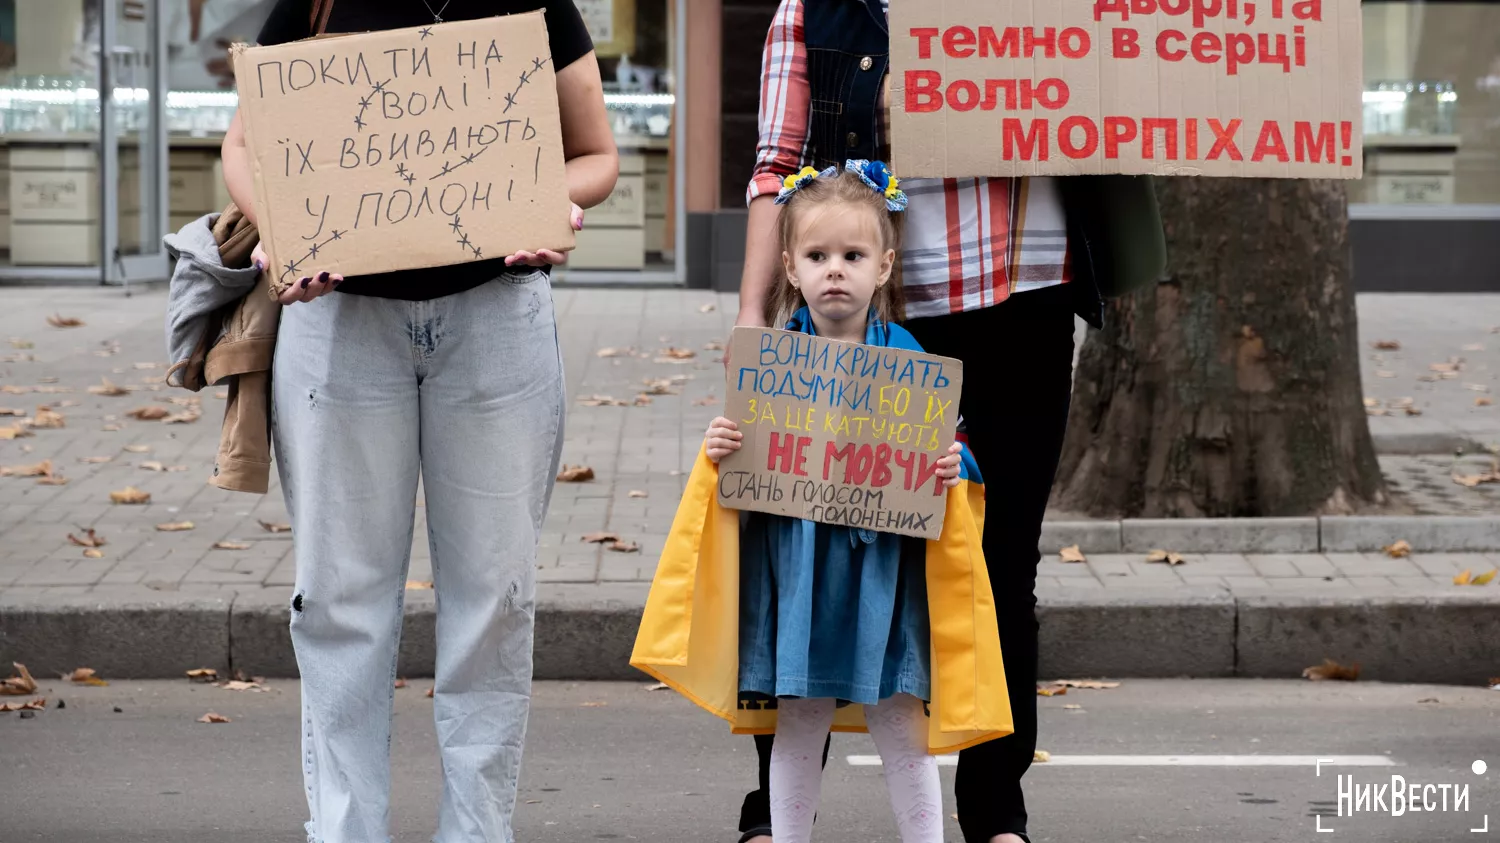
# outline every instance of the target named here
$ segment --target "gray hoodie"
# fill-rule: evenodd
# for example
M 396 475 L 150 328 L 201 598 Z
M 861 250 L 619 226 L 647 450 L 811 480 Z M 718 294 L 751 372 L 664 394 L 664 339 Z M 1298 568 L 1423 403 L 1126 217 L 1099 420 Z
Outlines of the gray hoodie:
M 242 299 L 255 285 L 259 271 L 254 265 L 243 269 L 228 268 L 223 265 L 212 228 L 220 215 L 213 212 L 190 222 L 176 233 L 165 236 L 163 242 L 171 258 L 176 261 L 170 284 L 166 320 L 166 334 L 169 357 L 172 366 L 188 361 L 208 329 L 210 317 L 224 306 Z M 175 368 L 169 375 L 169 384 L 182 386 L 180 369 Z

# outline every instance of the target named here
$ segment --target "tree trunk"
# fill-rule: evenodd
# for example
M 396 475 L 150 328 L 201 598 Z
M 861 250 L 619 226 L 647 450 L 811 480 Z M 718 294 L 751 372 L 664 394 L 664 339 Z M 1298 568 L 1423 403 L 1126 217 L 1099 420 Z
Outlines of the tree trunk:
M 1077 369 L 1069 426 L 1052 503 L 1060 509 L 1104 517 L 1238 517 L 1348 513 L 1386 503 L 1386 495 L 1363 408 L 1344 185 L 1332 181 L 1178 177 L 1156 180 L 1170 257 L 1164 282 L 1108 305 L 1103 331 L 1090 331 Z

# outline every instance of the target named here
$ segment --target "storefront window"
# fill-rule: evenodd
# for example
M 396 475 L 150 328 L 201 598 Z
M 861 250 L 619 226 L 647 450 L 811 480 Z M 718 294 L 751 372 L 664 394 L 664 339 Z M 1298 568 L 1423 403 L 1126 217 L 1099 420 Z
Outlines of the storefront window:
M 1365 176 L 1350 185 L 1350 202 L 1384 205 L 1500 205 L 1500 3 L 1474 2 L 1363 2 Z

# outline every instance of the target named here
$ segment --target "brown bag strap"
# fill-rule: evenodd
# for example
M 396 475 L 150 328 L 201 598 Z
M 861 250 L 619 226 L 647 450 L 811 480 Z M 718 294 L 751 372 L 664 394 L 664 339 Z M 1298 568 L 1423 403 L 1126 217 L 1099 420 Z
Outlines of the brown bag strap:
M 333 4 L 333 0 L 312 0 L 311 5 L 309 24 L 311 32 L 315 36 L 324 35 Z

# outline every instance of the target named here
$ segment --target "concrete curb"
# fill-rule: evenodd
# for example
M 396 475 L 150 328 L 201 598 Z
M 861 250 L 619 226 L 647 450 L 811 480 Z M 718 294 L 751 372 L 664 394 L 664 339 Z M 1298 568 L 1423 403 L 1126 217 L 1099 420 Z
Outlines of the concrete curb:
M 1494 671 L 1474 654 L 1500 635 L 1500 591 L 1451 592 L 1418 588 L 1392 596 L 1345 595 L 1334 597 L 1272 593 L 1237 596 L 1216 588 L 1128 586 L 1094 594 L 1043 588 L 1039 593 L 1041 675 L 1045 677 L 1299 677 L 1302 669 L 1328 658 L 1362 665 L 1364 678 L 1384 681 L 1477 684 Z M 279 595 L 247 594 L 233 600 L 186 597 L 109 605 L 76 597 L 14 599 L 0 595 L 0 664 L 20 660 L 38 675 L 60 674 L 80 666 L 92 667 L 108 678 L 178 678 L 194 667 L 237 668 L 251 674 L 285 679 L 298 675 L 288 629 L 290 609 Z M 634 583 L 599 586 L 545 586 L 537 607 L 536 678 L 564 680 L 645 680 L 627 665 L 648 586 Z M 430 593 L 408 592 L 398 674 L 406 677 L 432 676 L 435 653 L 435 604 Z
M 1401 539 L 1410 543 L 1415 552 L 1500 552 L 1500 517 L 1404 516 L 1329 516 L 1292 518 L 1156 519 L 1044 522 L 1039 546 L 1045 555 L 1075 544 L 1086 554 L 1144 553 L 1157 548 L 1185 553 L 1315 553 L 1376 551 Z

